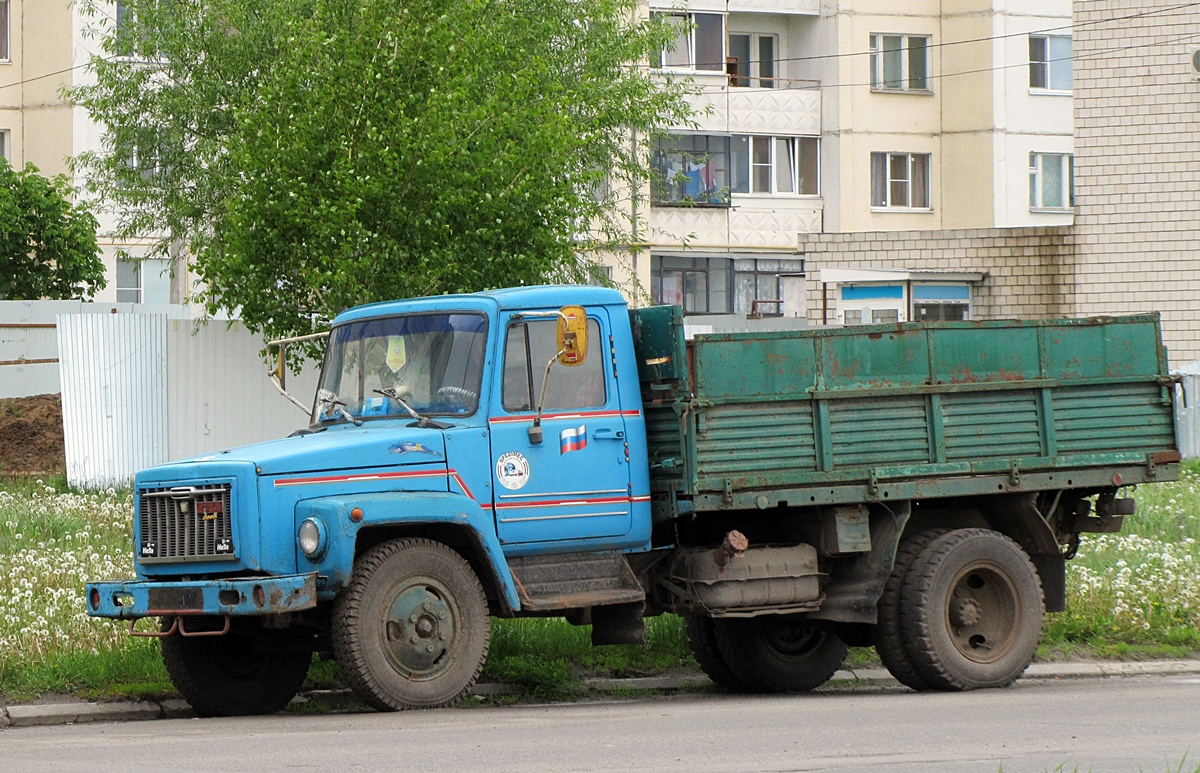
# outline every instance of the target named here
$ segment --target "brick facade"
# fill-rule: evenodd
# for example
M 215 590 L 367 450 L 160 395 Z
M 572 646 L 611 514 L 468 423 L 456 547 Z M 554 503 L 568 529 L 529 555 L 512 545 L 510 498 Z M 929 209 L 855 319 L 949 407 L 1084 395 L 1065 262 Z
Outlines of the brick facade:
M 1041 318 L 1070 315 L 1074 268 L 1074 239 L 1069 226 L 1058 227 L 824 234 L 800 234 L 799 246 L 810 272 L 824 268 L 891 269 L 985 273 L 983 283 L 973 290 L 972 309 L 975 319 L 1022 318 Z M 835 289 L 810 280 L 806 305 L 809 322 L 820 324 L 826 309 L 836 307 Z
M 1200 81 L 1194 80 L 1191 57 L 1200 23 L 1200 7 L 1187 7 L 1171 0 L 1077 0 L 1074 5 L 1074 76 L 1076 151 L 1076 266 L 1073 313 L 1087 315 L 1160 311 L 1173 367 L 1200 358 L 1200 147 L 1197 143 L 1196 117 L 1200 114 Z

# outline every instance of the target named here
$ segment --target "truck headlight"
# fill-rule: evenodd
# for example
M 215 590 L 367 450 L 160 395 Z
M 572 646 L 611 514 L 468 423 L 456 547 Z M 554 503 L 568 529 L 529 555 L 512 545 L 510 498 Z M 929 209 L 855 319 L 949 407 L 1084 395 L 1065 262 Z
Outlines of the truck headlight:
M 325 552 L 327 545 L 326 531 L 322 523 L 314 518 L 307 518 L 299 526 L 297 536 L 299 547 L 306 557 L 313 560 L 319 559 Z

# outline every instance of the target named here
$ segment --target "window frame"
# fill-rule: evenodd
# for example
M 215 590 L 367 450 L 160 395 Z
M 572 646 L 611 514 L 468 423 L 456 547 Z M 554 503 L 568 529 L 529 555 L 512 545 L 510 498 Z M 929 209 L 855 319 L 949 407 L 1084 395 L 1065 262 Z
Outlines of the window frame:
M 891 151 L 872 151 L 871 156 L 871 211 L 897 211 L 928 212 L 933 211 L 932 190 L 932 153 L 901 152 Z M 913 161 L 917 158 L 925 158 L 923 195 L 926 203 L 914 206 L 913 186 L 916 181 L 916 166 Z M 907 191 L 904 204 L 893 203 L 893 194 L 896 184 L 904 183 Z M 880 188 L 877 174 L 879 167 L 876 160 L 882 157 L 883 161 L 882 167 L 885 175 L 881 191 L 885 194 L 882 203 L 876 195 Z M 893 177 L 894 159 L 904 158 L 906 178 Z
M 557 328 L 554 320 L 521 317 L 517 314 L 506 324 L 502 347 L 500 390 L 500 406 L 508 414 L 525 414 L 538 409 L 566 411 L 603 408 L 610 400 L 606 370 L 600 357 L 590 357 L 577 367 L 564 369 L 565 374 L 561 371 L 546 384 L 547 392 L 578 396 L 589 393 L 594 394 L 598 384 L 600 393 L 599 402 L 578 400 L 564 405 L 562 400 L 547 399 L 541 406 L 543 379 L 547 359 L 533 358 L 535 347 L 531 345 L 530 331 L 547 332 L 553 337 Z M 524 349 L 521 367 L 524 383 L 517 384 L 515 371 L 510 374 L 509 364 L 514 340 Z M 602 341 L 602 329 L 599 319 L 588 315 L 586 322 L 589 340 Z M 592 379 L 592 383 L 583 385 L 578 384 L 564 385 L 563 378 L 584 377 Z M 524 387 L 521 398 L 528 398 L 528 403 L 511 401 L 517 387 Z M 512 334 L 520 328 L 524 335 L 515 340 Z M 555 347 L 551 346 L 547 351 L 552 354 Z
M 927 35 L 896 33 L 869 33 L 869 62 L 871 91 L 879 93 L 910 93 L 927 95 L 933 93 L 931 81 L 931 59 L 932 35 Z M 921 46 L 923 65 L 921 76 L 921 85 L 914 86 L 912 52 L 915 50 L 911 42 L 915 40 L 924 41 Z M 887 55 L 891 52 L 900 52 L 900 81 L 889 81 L 885 79 L 887 64 Z M 900 39 L 901 48 L 885 48 L 887 38 Z
M 702 134 L 672 134 L 661 138 L 656 142 L 651 154 L 652 175 L 650 202 L 651 206 L 719 207 L 727 209 L 730 205 L 729 187 L 730 167 L 730 137 L 722 135 Z M 705 170 L 711 166 L 711 186 L 698 191 L 696 196 L 689 195 L 687 187 L 691 180 L 678 179 L 681 174 L 685 176 L 693 172 L 700 172 L 699 184 L 704 185 Z M 695 148 L 679 149 L 678 144 L 685 140 L 695 145 L 698 140 L 703 140 L 704 147 L 703 152 Z M 669 167 L 671 156 L 679 156 L 680 169 L 672 171 Z M 696 165 L 698 169 L 687 170 L 689 164 Z M 673 144 L 669 149 L 664 146 L 668 143 Z
M 1073 94 L 1073 40 L 1071 35 L 1032 34 L 1028 34 L 1028 59 L 1029 91 L 1033 94 L 1068 95 Z M 1062 52 L 1054 52 L 1053 41 L 1066 40 L 1070 49 L 1070 56 L 1061 57 Z M 1064 67 L 1067 72 L 1068 88 L 1056 88 L 1054 85 L 1056 72 L 1061 78 L 1061 71 Z M 1042 41 L 1041 59 L 1035 59 L 1035 41 Z M 1040 80 L 1041 84 L 1034 82 Z
M 126 259 L 118 258 L 115 265 L 114 280 L 114 288 L 116 295 L 116 303 L 130 303 L 139 304 L 143 302 L 144 294 L 144 282 L 142 268 L 143 261 L 135 259 Z M 122 265 L 132 265 L 133 276 L 136 282 L 136 286 L 122 285 L 121 281 L 122 277 L 121 270 Z M 136 300 L 130 300 L 126 297 L 122 298 L 122 293 L 131 293 L 135 294 Z
M 1050 212 L 1055 213 L 1072 212 L 1075 206 L 1074 197 L 1074 161 L 1073 153 L 1062 153 L 1031 151 L 1029 155 L 1029 191 L 1030 197 L 1029 212 Z M 1060 168 L 1059 172 L 1060 184 L 1059 194 L 1066 203 L 1058 206 L 1044 204 L 1046 166 L 1045 161 L 1051 157 L 1059 160 Z M 1064 158 L 1066 168 L 1063 170 Z
M 803 135 L 792 136 L 735 134 L 730 137 L 729 168 L 729 190 L 731 195 L 809 196 L 816 197 L 821 195 L 820 154 L 820 138 Z M 780 163 L 781 146 L 791 148 L 788 171 L 791 190 L 781 190 Z M 755 167 L 767 167 L 768 189 L 763 191 L 756 185 Z M 764 141 L 768 147 L 768 162 L 755 161 L 755 145 Z M 811 189 L 805 190 L 808 176 L 800 174 L 808 165 L 809 159 L 813 168 Z M 739 176 L 741 163 L 746 166 L 745 186 Z M 745 144 L 745 153 L 741 154 L 739 144 L 743 140 Z
M 779 55 L 779 35 L 775 33 L 743 32 L 728 32 L 726 44 L 726 71 L 729 76 L 729 86 L 736 88 L 753 88 L 774 89 L 780 87 L 779 65 L 781 61 Z M 740 58 L 735 67 L 733 51 L 733 39 L 735 37 L 746 38 L 750 56 L 745 63 L 744 73 Z M 772 56 L 770 60 L 763 60 L 761 47 L 764 40 L 771 40 Z M 762 74 L 762 61 L 771 61 L 771 72 L 767 75 Z
M 11 63 L 11 0 L 0 0 L 0 63 Z
M 679 290 L 681 297 L 678 304 L 683 307 L 685 316 L 734 314 L 734 279 L 733 260 L 728 257 L 684 257 L 676 255 L 651 255 L 651 294 L 655 304 L 676 303 L 663 297 L 664 280 L 667 274 L 679 275 Z M 697 275 L 704 275 L 705 308 L 697 308 L 689 304 L 688 277 L 695 283 Z M 723 282 L 724 289 L 724 305 L 716 303 L 722 296 L 720 288 Z M 720 276 L 722 281 L 714 282 L 713 276 Z
M 660 50 L 653 65 L 657 69 L 701 73 L 715 72 L 722 73 L 726 71 L 727 42 L 727 19 L 725 14 L 699 11 L 679 12 L 653 12 L 653 15 L 659 15 L 681 20 L 686 27 L 687 62 L 683 64 L 668 64 L 668 57 L 678 56 L 679 48 Z M 720 50 L 712 62 L 698 60 L 699 53 L 697 49 L 698 33 L 702 26 L 698 17 L 714 17 L 720 26 L 719 34 L 712 37 L 720 42 Z M 677 42 L 684 39 L 684 35 L 680 34 L 675 38 Z

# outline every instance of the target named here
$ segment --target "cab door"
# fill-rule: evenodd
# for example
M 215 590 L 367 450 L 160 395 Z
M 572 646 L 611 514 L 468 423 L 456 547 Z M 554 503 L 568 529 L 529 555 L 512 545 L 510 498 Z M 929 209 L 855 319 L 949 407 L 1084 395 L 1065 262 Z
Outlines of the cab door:
M 631 531 L 630 467 L 626 448 L 626 429 L 608 349 L 609 322 L 605 308 L 588 309 L 589 354 L 582 365 L 567 366 L 555 361 L 550 368 L 543 405 L 541 442 L 531 441 L 529 432 L 537 412 L 547 365 L 557 354 L 556 319 L 511 313 L 502 318 L 502 377 L 492 405 L 498 406 L 489 420 L 493 469 L 493 503 L 499 539 L 504 543 L 540 543 L 570 540 L 577 549 L 580 541 L 596 541 L 588 546 L 600 549 Z

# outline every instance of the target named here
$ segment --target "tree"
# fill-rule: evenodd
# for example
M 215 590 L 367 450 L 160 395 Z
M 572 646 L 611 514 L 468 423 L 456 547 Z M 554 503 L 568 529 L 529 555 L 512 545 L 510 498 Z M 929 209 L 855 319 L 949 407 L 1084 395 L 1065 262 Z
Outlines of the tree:
M 653 76 L 644 64 L 677 34 L 665 18 L 639 18 L 634 0 L 180 0 L 127 0 L 120 27 L 99 14 L 96 29 L 109 55 L 92 59 L 97 81 L 72 93 L 106 127 L 102 149 L 76 160 L 118 219 L 120 236 L 157 234 L 156 253 L 183 243 L 211 311 L 236 309 L 245 325 L 274 337 L 308 333 L 348 306 L 379 300 L 589 276 L 595 269 L 583 249 L 596 243 L 628 245 L 631 230 L 622 208 L 645 187 L 649 168 L 646 138 L 689 119 L 684 83 Z
M 96 239 L 97 221 L 85 203 L 72 203 L 73 190 L 67 178 L 61 174 L 51 180 L 41 176 L 34 165 L 28 163 L 22 172 L 15 170 L 0 156 L 0 300 L 88 298 L 105 286 L 103 262 L 98 257 L 100 251 Z

